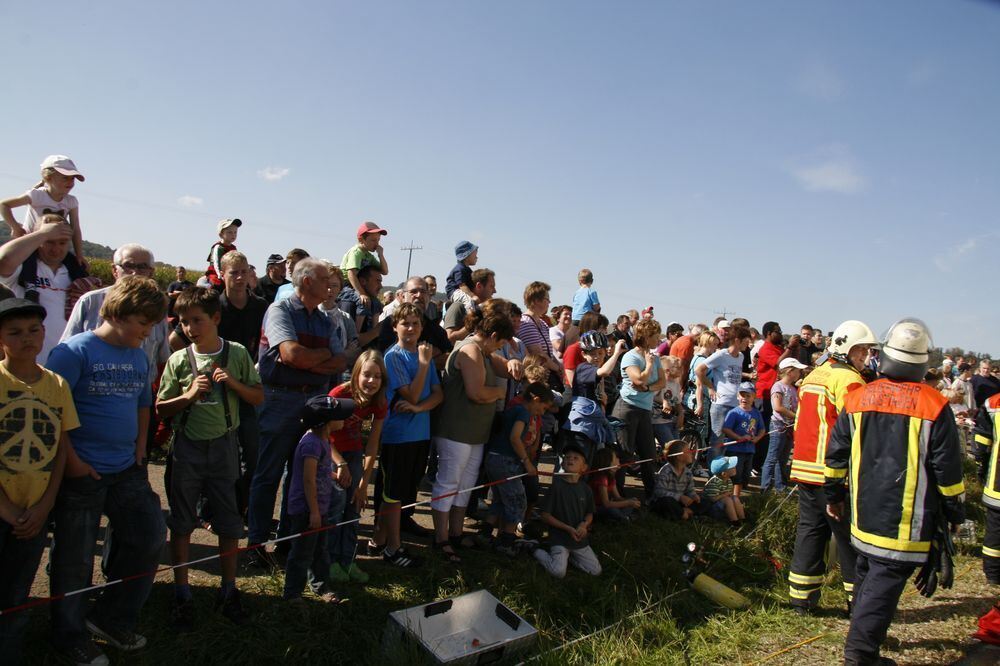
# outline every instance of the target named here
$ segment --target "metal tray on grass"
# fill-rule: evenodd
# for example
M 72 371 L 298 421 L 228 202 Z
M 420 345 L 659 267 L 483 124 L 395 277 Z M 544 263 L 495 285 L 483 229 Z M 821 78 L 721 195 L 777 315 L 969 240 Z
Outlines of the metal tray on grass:
M 529 650 L 537 638 L 537 630 L 484 589 L 453 598 L 413 607 L 390 613 L 383 637 L 383 648 L 387 651 L 406 648 L 407 644 L 418 646 L 438 664 L 460 665 L 469 664 L 489 664 Z

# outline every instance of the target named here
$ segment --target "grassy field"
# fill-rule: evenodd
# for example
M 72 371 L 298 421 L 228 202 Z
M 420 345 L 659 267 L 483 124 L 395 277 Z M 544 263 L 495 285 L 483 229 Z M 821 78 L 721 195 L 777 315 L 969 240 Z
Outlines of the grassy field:
M 384 654 L 380 646 L 388 612 L 479 589 L 489 590 L 538 629 L 540 638 L 534 655 L 538 664 L 739 664 L 760 662 L 810 664 L 839 663 L 847 623 L 841 616 L 844 600 L 836 571 L 830 574 L 819 616 L 803 618 L 789 611 L 783 569 L 791 555 L 796 512 L 794 496 L 782 505 L 780 496 L 754 496 L 747 500 L 755 521 L 738 531 L 711 522 L 670 523 L 648 513 L 631 526 L 599 525 L 592 539 L 605 571 L 595 579 L 572 569 L 565 580 L 553 580 L 527 555 L 514 560 L 486 551 L 463 551 L 464 562 L 458 568 L 445 564 L 422 545 L 412 549 L 428 558 L 424 568 L 403 571 L 364 557 L 359 562 L 372 577 L 369 585 L 345 585 L 339 591 L 351 600 L 335 607 L 311 598 L 299 609 L 280 602 L 283 575 L 241 575 L 240 586 L 255 617 L 250 627 L 237 628 L 212 611 L 218 569 L 210 562 L 192 572 L 199 622 L 198 631 L 178 637 L 169 630 L 170 576 L 159 575 L 139 628 L 151 641 L 145 651 L 127 658 L 108 649 L 114 663 L 187 664 L 305 662 L 377 664 L 422 663 L 416 652 Z M 888 643 L 890 655 L 904 663 L 952 663 L 967 645 L 977 617 L 989 608 L 997 590 L 988 590 L 972 549 L 959 560 L 956 588 L 928 600 L 907 591 Z M 682 576 L 681 552 L 690 540 L 707 548 L 710 574 L 750 598 L 752 607 L 744 611 L 729 611 L 715 606 L 690 588 Z M 36 610 L 29 630 L 34 663 L 48 663 L 46 611 Z M 200 529 L 192 557 L 211 554 L 211 535 Z M 816 639 L 790 652 L 774 654 L 809 638 Z M 44 594 L 44 580 L 37 582 L 36 593 Z M 162 470 L 154 466 L 150 477 L 156 479 Z M 426 523 L 426 507 L 417 518 Z

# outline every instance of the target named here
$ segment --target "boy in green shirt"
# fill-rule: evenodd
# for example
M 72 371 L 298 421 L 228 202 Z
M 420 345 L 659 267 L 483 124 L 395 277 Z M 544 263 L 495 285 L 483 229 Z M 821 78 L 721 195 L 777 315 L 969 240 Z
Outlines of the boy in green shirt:
M 731 478 L 736 474 L 737 457 L 733 456 L 723 456 L 711 461 L 710 470 L 713 475 L 708 481 L 703 489 L 701 506 L 706 513 L 714 518 L 721 519 L 724 515 L 729 521 L 731 527 L 739 527 L 745 519 L 745 511 L 740 499 L 733 494 L 734 486 Z
M 162 376 L 156 406 L 159 416 L 171 420 L 175 432 L 171 473 L 167 486 L 171 515 L 169 519 L 171 554 L 173 564 L 189 561 L 191 532 L 198 526 L 197 503 L 203 493 L 214 508 L 213 529 L 218 535 L 223 583 L 215 606 L 221 606 L 223 615 L 239 625 L 248 620 L 235 587 L 238 539 L 242 536 L 243 522 L 237 504 L 235 484 L 240 474 L 239 451 L 235 433 L 239 423 L 239 400 L 258 406 L 265 399 L 260 378 L 246 349 L 240 344 L 222 340 L 219 336 L 220 304 L 218 292 L 198 287 L 183 292 L 178 298 L 174 308 L 186 336 L 192 341 L 192 345 L 171 355 Z M 195 627 L 193 599 L 188 581 L 188 567 L 174 569 L 175 581 L 174 627 L 180 631 L 190 631 Z

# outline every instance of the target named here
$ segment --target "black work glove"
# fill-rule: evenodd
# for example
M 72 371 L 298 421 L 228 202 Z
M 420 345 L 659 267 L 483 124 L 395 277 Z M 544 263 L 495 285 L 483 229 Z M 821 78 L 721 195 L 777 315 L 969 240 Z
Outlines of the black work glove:
M 918 572 L 914 580 L 914 584 L 919 593 L 924 597 L 929 598 L 933 595 L 937 588 L 939 580 L 938 572 L 941 570 L 941 550 L 938 546 L 936 538 L 931 544 L 927 560 Z

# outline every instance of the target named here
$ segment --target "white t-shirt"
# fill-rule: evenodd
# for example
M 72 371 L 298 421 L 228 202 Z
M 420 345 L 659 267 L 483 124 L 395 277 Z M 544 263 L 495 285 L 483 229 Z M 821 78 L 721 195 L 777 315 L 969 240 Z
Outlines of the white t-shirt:
M 561 360 L 562 356 L 562 352 L 557 349 L 556 348 L 555 344 L 561 340 L 565 340 L 565 333 L 557 326 L 553 326 L 549 328 L 549 338 L 551 343 L 553 343 L 553 351 L 556 358 Z
M 44 322 L 45 334 L 43 347 L 36 360 L 40 365 L 44 365 L 50 352 L 59 342 L 66 324 L 65 307 L 67 291 L 71 283 L 68 271 L 61 263 L 55 272 L 46 264 L 39 260 L 37 264 L 37 278 L 35 284 L 39 297 L 39 304 L 45 308 L 47 314 Z M 0 276 L 0 282 L 13 291 L 16 297 L 24 298 L 25 289 L 17 282 L 23 267 L 19 266 L 12 275 L 5 277 Z
M 51 213 L 61 215 L 68 224 L 70 222 L 69 211 L 78 208 L 78 199 L 70 194 L 65 195 L 61 201 L 55 201 L 44 187 L 31 189 L 25 194 L 30 200 L 23 224 L 26 232 L 31 233 L 40 228 L 42 216 Z

